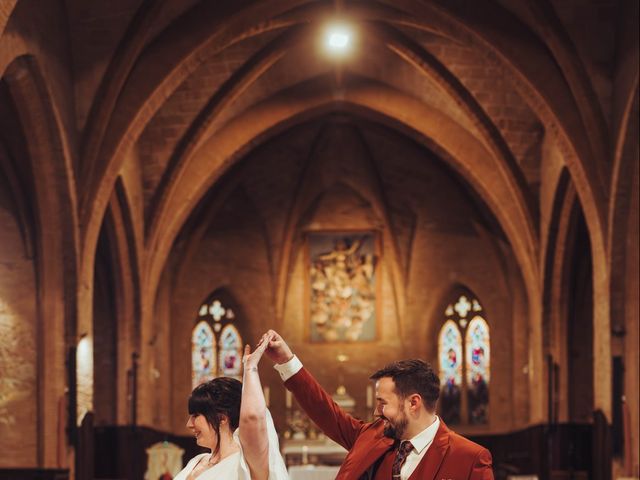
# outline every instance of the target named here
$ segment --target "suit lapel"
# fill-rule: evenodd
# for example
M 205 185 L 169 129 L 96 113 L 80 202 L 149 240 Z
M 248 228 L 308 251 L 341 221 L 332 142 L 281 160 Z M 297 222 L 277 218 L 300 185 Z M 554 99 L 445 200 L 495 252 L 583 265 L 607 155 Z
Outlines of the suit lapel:
M 360 448 L 352 450 L 352 454 L 348 456 L 335 480 L 359 478 L 381 457 L 385 455 L 393 446 L 393 440 L 386 437 L 381 437 L 372 445 L 368 445 L 366 450 Z
M 450 432 L 442 420 L 432 444 L 429 448 L 421 462 L 409 478 L 409 480 L 433 480 L 437 473 L 449 447 L 449 438 Z

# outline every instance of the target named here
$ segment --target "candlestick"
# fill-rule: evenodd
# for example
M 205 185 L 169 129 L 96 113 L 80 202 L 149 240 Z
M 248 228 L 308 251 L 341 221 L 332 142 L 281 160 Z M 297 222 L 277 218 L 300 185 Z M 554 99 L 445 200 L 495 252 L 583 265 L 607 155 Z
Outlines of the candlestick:
M 373 405 L 373 389 L 372 385 L 368 385 L 366 391 L 366 404 L 367 408 L 371 408 Z

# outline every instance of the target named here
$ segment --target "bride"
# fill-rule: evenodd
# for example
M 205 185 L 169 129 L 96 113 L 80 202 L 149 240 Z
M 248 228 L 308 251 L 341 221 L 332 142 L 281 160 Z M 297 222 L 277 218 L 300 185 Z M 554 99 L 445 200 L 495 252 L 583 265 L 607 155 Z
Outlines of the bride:
M 223 377 L 217 378 L 196 387 L 189 398 L 189 416 L 186 427 L 195 435 L 197 444 L 210 450 L 191 459 L 184 469 L 176 476 L 174 480 L 212 480 L 216 479 L 235 480 L 285 480 L 289 478 L 279 450 L 278 437 L 271 417 L 266 407 L 257 366 L 265 350 L 269 344 L 269 335 L 265 333 L 253 354 L 247 344 L 245 348 L 243 360 L 244 368 L 242 383 L 235 379 Z

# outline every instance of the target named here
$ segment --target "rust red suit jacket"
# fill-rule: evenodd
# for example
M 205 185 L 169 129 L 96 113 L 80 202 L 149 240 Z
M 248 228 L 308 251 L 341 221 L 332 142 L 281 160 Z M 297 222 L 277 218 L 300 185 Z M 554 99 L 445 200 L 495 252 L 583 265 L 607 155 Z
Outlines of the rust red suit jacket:
M 368 423 L 355 419 L 342 410 L 322 388 L 306 369 L 302 369 L 286 381 L 285 385 L 295 396 L 298 402 L 312 420 L 323 430 L 326 435 L 347 449 L 348 453 L 335 480 L 360 480 L 378 462 L 374 480 L 391 480 L 391 468 L 394 458 L 393 441 L 382 434 L 384 429 L 381 419 Z M 427 452 L 410 477 L 410 480 L 457 480 L 461 479 L 480 480 L 493 480 L 491 452 L 479 445 L 449 430 L 442 420 L 433 442 Z

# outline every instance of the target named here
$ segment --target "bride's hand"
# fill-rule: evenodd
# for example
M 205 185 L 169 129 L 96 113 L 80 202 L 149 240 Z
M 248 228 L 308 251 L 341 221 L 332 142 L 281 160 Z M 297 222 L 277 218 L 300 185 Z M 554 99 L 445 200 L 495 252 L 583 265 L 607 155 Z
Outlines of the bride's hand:
M 258 344 L 254 352 L 252 354 L 250 345 L 246 345 L 244 350 L 243 361 L 245 371 L 246 371 L 252 368 L 257 368 L 258 365 L 265 351 L 269 344 L 270 339 L 268 334 L 264 334 Z

